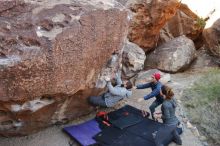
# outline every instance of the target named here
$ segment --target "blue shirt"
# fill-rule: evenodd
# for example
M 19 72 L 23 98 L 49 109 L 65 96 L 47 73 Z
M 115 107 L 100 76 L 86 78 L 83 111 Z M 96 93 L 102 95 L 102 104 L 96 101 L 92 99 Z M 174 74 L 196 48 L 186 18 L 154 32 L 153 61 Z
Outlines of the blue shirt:
M 151 83 L 141 84 L 136 86 L 138 90 L 139 89 L 151 88 L 152 90 L 153 91 L 149 94 L 145 96 L 144 97 L 145 100 L 147 100 L 153 97 L 156 97 L 156 101 L 157 100 L 161 102 L 163 102 L 164 98 L 163 100 L 163 96 L 160 95 L 160 92 L 162 85 L 159 81 L 157 83 L 149 82 Z

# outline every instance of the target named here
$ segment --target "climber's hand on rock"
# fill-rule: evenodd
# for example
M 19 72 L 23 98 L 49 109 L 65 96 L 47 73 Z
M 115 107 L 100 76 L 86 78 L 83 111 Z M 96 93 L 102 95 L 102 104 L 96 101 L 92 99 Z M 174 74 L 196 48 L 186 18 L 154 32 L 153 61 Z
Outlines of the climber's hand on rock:
M 106 76 L 104 79 L 106 80 L 104 81 L 108 81 L 106 82 L 110 81 L 110 77 Z

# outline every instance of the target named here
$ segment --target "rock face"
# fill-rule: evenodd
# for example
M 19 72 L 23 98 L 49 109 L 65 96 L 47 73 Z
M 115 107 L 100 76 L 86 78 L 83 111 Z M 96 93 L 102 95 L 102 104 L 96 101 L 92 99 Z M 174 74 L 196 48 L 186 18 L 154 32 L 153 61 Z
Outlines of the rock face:
M 203 35 L 205 42 L 206 46 L 212 54 L 218 57 L 220 57 L 220 19 L 218 19 L 213 25 L 211 28 L 206 29 L 203 31 Z
M 193 41 L 184 36 L 180 36 L 162 45 L 157 48 L 151 53 L 148 56 L 147 54 L 147 58 L 145 62 L 145 67 L 148 68 L 155 68 L 159 69 L 163 71 L 174 73 L 180 71 L 182 71 L 187 68 L 196 57 L 196 52 L 195 47 Z
M 135 44 L 132 43 L 128 41 L 127 42 L 124 47 L 123 52 L 123 57 L 122 62 L 123 66 L 122 67 L 123 75 L 124 77 L 129 79 L 130 78 L 137 74 L 137 73 L 143 69 L 145 60 L 146 58 L 145 52 L 139 47 Z
M 6 136 L 25 135 L 39 130 L 57 122 L 64 122 L 87 113 L 91 111 L 91 107 L 87 102 L 88 95 L 95 95 L 100 92 L 98 89 L 94 90 L 98 78 L 102 70 L 104 70 L 108 60 L 112 54 L 121 54 L 128 27 L 127 11 L 116 2 L 111 0 L 103 2 L 98 0 L 91 1 L 83 0 L 71 0 L 55 1 L 57 0 L 32 1 L 26 0 L 25 2 L 16 0 L 0 1 L 0 106 L 0 134 Z M 114 71 L 114 67 L 108 71 Z
M 132 21 L 129 28 L 129 33 L 128 37 L 130 41 L 138 45 L 142 48 L 147 52 L 153 49 L 157 44 L 159 37 L 161 28 L 163 28 L 167 21 L 172 18 L 175 14 L 180 4 L 177 0 L 168 0 L 164 1 L 152 0 L 135 0 L 137 1 L 133 1 L 127 2 L 128 7 L 130 7 L 130 9 L 133 13 L 133 16 Z
M 166 73 L 164 73 L 160 71 L 157 69 L 151 69 L 147 71 L 143 71 L 139 73 L 138 74 L 135 78 L 134 83 L 135 85 L 142 84 L 147 83 L 145 82 L 150 82 L 152 78 L 152 76 L 151 78 L 152 74 L 156 73 L 160 73 L 161 75 L 161 79 L 159 81 L 163 84 L 167 84 L 170 80 L 171 82 L 171 78 L 170 74 Z
M 160 32 L 160 39 L 158 43 L 159 44 L 161 44 L 170 40 L 176 37 L 183 35 L 187 36 L 189 38 L 194 41 L 196 45 L 200 48 L 202 44 L 202 39 L 201 35 L 203 30 L 205 26 L 205 21 L 200 18 L 188 8 L 188 6 L 184 4 L 181 4 L 176 13 L 175 16 L 170 19 L 163 28 Z

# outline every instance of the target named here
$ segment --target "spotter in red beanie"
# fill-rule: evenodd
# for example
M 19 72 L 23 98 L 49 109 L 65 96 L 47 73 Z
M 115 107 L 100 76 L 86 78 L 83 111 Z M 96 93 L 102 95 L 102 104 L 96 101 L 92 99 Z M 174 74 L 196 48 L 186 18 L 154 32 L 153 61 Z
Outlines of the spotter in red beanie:
M 160 73 L 155 73 L 151 76 L 153 77 L 158 81 L 161 77 Z

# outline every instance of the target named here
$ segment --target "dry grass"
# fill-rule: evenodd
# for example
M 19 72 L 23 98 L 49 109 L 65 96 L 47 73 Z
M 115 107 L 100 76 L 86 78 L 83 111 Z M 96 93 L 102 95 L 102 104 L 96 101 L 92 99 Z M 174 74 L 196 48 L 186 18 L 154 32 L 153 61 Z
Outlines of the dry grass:
M 195 83 L 192 87 L 187 89 L 184 93 L 184 95 L 186 95 L 184 99 L 184 104 L 187 110 L 188 116 L 191 120 L 191 122 L 197 125 L 197 126 L 200 130 L 208 139 L 212 144 L 217 145 L 215 144 L 220 145 L 220 130 L 219 132 L 220 126 L 220 74 L 220 70 L 218 69 L 212 69 L 204 75 L 202 77 L 199 81 L 195 82 Z

